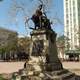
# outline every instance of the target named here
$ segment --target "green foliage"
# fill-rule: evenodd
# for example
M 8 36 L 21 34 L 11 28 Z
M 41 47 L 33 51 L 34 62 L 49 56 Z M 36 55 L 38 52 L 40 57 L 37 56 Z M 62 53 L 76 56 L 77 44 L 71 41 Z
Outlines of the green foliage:
M 65 53 L 68 49 L 69 51 L 70 46 L 69 42 L 69 38 L 63 35 L 62 35 L 58 37 L 57 40 L 57 44 L 60 48 L 64 48 Z
M 65 36 L 63 34 L 61 37 L 60 35 L 57 39 L 57 43 L 61 46 L 61 45 L 65 45 Z
M 6 53 L 4 52 L 9 53 L 11 51 L 16 51 L 17 49 L 17 45 L 15 44 L 9 44 L 3 47 L 0 47 L 0 53 Z
M 2 76 L 1 74 L 0 76 L 0 80 L 5 80 Z
M 4 47 L 0 47 L 0 53 L 5 53 L 5 47 L 3 48 Z
M 31 40 L 29 37 L 25 37 L 23 38 L 19 38 L 18 41 L 18 50 L 20 51 L 24 50 L 24 51 L 29 53 Z

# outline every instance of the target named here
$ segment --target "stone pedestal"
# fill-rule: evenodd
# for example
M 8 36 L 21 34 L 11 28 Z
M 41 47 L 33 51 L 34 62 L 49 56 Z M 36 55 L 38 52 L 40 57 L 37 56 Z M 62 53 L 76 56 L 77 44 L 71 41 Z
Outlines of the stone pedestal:
M 58 55 L 57 51 L 56 42 L 56 33 L 54 31 L 50 30 L 41 30 L 37 29 L 39 30 L 34 30 L 31 34 L 32 43 L 31 46 L 31 51 L 30 49 L 31 56 L 33 56 L 37 58 L 38 56 L 43 57 L 44 57 L 45 61 L 46 68 L 47 70 L 51 70 L 51 71 L 63 69 L 62 65 L 60 61 L 61 60 L 59 60 L 57 55 Z
M 22 78 L 24 78 L 24 80 L 71 80 L 75 80 L 75 75 L 67 70 L 63 69 L 63 67 L 59 59 L 58 60 L 58 56 L 56 44 L 56 34 L 55 32 L 51 30 L 37 29 L 38 30 L 33 30 L 31 33 L 31 41 L 32 39 L 30 50 L 30 55 L 29 53 L 30 57 L 29 61 L 26 63 L 26 68 L 22 70 L 19 71 L 19 72 L 21 76 L 21 79 L 19 80 L 23 80 Z M 23 75 L 24 74 L 26 75 Z
M 57 34 L 52 30 L 43 30 L 45 29 L 41 30 L 39 29 L 37 30 L 33 30 L 31 33 L 32 45 L 31 43 L 30 55 L 33 60 L 31 60 L 35 63 L 36 63 L 34 68 L 37 68 L 34 70 L 37 70 L 39 72 L 38 77 L 41 76 L 43 77 L 41 77 L 42 79 L 40 80 L 75 80 L 75 78 L 74 74 L 70 72 L 67 70 L 63 69 L 63 67 L 58 57 L 58 54 L 56 44 L 56 36 Z M 38 65 L 38 69 L 37 67 Z

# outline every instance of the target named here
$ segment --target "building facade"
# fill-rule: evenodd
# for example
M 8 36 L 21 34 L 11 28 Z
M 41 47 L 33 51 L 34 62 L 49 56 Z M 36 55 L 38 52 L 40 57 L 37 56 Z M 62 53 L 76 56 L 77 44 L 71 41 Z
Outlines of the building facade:
M 64 35 L 66 36 L 65 43 L 66 50 L 75 50 L 79 48 L 80 46 L 80 0 L 63 0 L 64 6 Z
M 17 37 L 18 39 L 17 35 L 18 36 L 17 32 L 6 29 L 2 28 L 0 28 L 0 58 L 7 58 L 11 56 L 12 55 L 14 54 L 11 52 L 16 51 L 17 43 Z

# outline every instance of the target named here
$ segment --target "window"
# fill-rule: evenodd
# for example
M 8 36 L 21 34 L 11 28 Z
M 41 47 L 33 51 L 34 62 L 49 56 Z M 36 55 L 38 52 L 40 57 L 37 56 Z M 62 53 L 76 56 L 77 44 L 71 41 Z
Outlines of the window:
M 68 12 L 68 8 L 66 8 L 66 12 Z
M 75 1 L 73 0 L 73 5 L 75 5 Z
M 68 3 L 66 1 L 66 7 L 68 7 Z
M 66 20 L 66 23 L 69 24 L 69 20 Z
M 66 19 L 68 16 L 68 12 L 66 12 Z

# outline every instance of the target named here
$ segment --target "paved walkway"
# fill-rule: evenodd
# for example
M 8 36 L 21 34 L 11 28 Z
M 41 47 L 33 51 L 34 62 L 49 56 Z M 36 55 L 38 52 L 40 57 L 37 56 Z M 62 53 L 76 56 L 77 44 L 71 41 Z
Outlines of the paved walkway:
M 0 62 L 0 74 L 5 73 L 10 73 L 18 71 L 18 70 L 23 68 L 24 62 Z M 80 62 L 64 62 L 62 63 L 64 68 L 71 70 L 73 71 L 71 72 L 74 72 L 78 74 L 80 74 Z
M 80 69 L 80 62 L 64 62 L 62 63 L 64 68 L 69 69 Z
M 75 73 L 75 74 L 80 76 L 80 67 L 80 62 L 64 62 L 62 63 L 64 68 L 67 69 L 72 72 Z M 80 80 L 80 77 L 79 78 L 78 80 Z
M 23 68 L 24 62 L 0 62 L 0 74 L 5 73 L 10 73 L 18 71 L 18 70 Z

